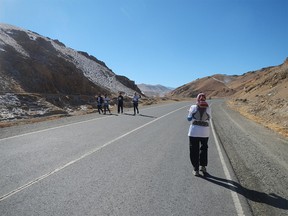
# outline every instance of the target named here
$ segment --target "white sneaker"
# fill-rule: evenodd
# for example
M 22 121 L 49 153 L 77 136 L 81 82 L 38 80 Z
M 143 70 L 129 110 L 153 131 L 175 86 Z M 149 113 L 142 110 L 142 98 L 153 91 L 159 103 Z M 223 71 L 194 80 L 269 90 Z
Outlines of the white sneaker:
M 200 176 L 200 175 L 199 171 L 194 171 L 193 174 L 194 172 L 194 176 Z

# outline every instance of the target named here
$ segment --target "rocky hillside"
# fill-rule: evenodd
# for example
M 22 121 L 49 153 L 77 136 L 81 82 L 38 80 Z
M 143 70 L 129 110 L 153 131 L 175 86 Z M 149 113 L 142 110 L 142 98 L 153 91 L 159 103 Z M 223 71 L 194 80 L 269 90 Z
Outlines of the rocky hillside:
M 236 89 L 236 93 L 231 98 L 229 102 L 232 108 L 234 108 L 247 117 L 256 121 L 288 137 L 288 57 L 285 62 L 278 66 L 264 68 L 260 70 L 246 73 L 230 84 L 232 88 Z
M 229 85 L 230 82 L 235 80 L 238 76 L 230 76 L 217 74 L 212 76 L 201 78 L 184 85 L 175 89 L 169 93 L 169 96 L 176 97 L 185 97 L 183 98 L 191 97 L 195 97 L 197 96 L 199 92 L 205 92 L 208 98 L 209 97 L 225 97 L 233 95 L 236 91 L 232 88 Z
M 141 84 L 137 84 L 137 85 L 142 92 L 144 94 L 149 97 L 161 97 L 165 96 L 165 95 L 173 90 L 173 88 L 166 87 L 161 85 L 157 85 Z
M 47 113 L 57 110 L 62 110 L 66 112 L 68 108 L 72 109 L 79 106 L 93 102 L 95 95 L 108 93 L 112 97 L 120 92 L 124 92 L 126 96 L 131 96 L 136 92 L 141 92 L 135 83 L 127 78 L 116 74 L 101 61 L 85 52 L 77 51 L 65 46 L 63 43 L 40 35 L 34 32 L 5 24 L 0 24 L 0 100 L 1 102 L 0 113 L 10 113 L 11 105 L 5 99 L 13 97 L 19 106 L 13 108 L 19 108 L 25 103 L 29 110 L 30 105 L 37 104 L 46 101 L 42 105 L 47 108 Z M 0 120 L 7 119 L 7 115 L 2 115 Z M 20 111 L 27 114 L 25 110 Z M 40 112 L 44 112 L 42 108 Z
M 215 75 L 196 80 L 180 87 L 174 90 L 170 93 L 170 97 L 196 97 L 199 92 L 205 92 L 209 98 L 213 98 L 222 97 L 229 98 L 229 104 L 233 109 L 237 110 L 245 116 L 258 122 L 288 137 L 288 57 L 285 62 L 278 66 L 273 66 L 245 73 L 239 76 Z

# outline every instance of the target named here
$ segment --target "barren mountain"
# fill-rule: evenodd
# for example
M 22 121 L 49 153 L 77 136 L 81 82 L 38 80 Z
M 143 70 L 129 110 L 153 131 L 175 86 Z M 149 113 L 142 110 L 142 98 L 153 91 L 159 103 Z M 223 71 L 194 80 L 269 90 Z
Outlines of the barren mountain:
M 101 61 L 85 52 L 77 51 L 71 48 L 67 47 L 61 42 L 40 35 L 34 32 L 5 24 L 0 24 L 0 102 L 1 120 L 15 117 L 15 115 L 11 115 L 11 109 L 19 109 L 23 116 L 31 114 L 39 115 L 44 112 L 47 114 L 62 110 L 63 113 L 67 113 L 67 109 L 73 109 L 80 106 L 93 103 L 95 99 L 95 95 L 107 93 L 111 98 L 120 92 L 124 92 L 126 96 L 133 95 L 135 91 L 141 93 L 140 89 L 130 80 L 126 77 L 117 75 Z M 11 101 L 5 100 L 8 98 L 14 98 L 15 103 L 11 107 Z M 41 109 L 37 114 L 37 104 L 42 106 L 46 109 Z M 16 117 L 21 118 L 19 112 Z M 31 105 L 34 111 L 31 113 Z M 29 110 L 22 109 L 23 106 Z
M 215 75 L 196 80 L 180 87 L 174 90 L 170 93 L 170 96 L 175 97 L 196 97 L 199 92 L 205 92 L 209 98 L 213 98 L 222 97 L 229 98 L 229 105 L 247 117 L 256 121 L 288 137 L 288 57 L 285 62 L 278 66 L 273 66 L 245 73 L 239 76 Z
M 212 76 L 201 78 L 184 85 L 171 91 L 169 95 L 173 97 L 178 96 L 186 98 L 187 97 L 196 97 L 199 92 L 205 92 L 208 98 L 209 97 L 226 97 L 234 94 L 235 90 L 229 87 L 229 83 L 237 78 L 236 76 L 230 76 L 217 74 Z
M 278 66 L 264 68 L 260 70 L 247 73 L 239 77 L 237 81 L 231 82 L 230 86 L 236 89 L 240 89 L 231 97 L 230 103 L 231 107 L 237 110 L 247 117 L 265 125 L 266 126 L 288 137 L 288 57 L 285 62 Z

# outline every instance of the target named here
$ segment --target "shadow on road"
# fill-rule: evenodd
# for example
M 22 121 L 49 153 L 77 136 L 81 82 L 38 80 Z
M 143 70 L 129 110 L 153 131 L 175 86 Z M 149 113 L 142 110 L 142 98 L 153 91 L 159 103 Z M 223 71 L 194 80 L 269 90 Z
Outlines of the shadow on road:
M 146 115 L 140 114 L 139 115 L 139 116 L 151 118 L 156 118 L 158 117 Z
M 124 113 L 124 115 L 137 116 L 145 117 L 152 118 L 156 118 L 158 117 L 146 115 L 140 114 L 135 115 L 130 113 Z
M 225 179 L 210 175 L 208 172 L 204 177 L 201 177 L 204 179 L 208 181 L 218 185 L 234 191 L 242 195 L 248 199 L 255 202 L 262 203 L 281 209 L 283 209 L 287 210 L 288 208 L 288 200 L 277 195 L 273 193 L 269 194 L 268 194 L 245 188 L 238 183 L 234 181 Z

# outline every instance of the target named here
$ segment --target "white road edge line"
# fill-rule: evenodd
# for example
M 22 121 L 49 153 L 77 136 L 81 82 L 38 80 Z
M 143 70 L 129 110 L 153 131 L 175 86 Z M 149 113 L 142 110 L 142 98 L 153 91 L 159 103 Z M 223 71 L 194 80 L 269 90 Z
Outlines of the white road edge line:
M 228 169 L 223 156 L 222 151 L 220 147 L 220 145 L 215 132 L 212 120 L 211 118 L 211 127 L 213 135 L 216 145 L 220 159 L 223 169 L 225 176 L 228 180 L 232 180 Z M 245 216 L 244 212 L 239 199 L 238 194 L 234 191 L 230 190 L 233 201 L 237 214 L 237 216 Z
M 120 136 L 104 144 L 103 145 L 91 150 L 78 158 L 69 162 L 64 165 L 59 167 L 54 170 L 39 177 L 15 189 L 4 195 L 0 196 L 0 202 L 16 194 L 29 187 L 46 178 L 62 170 L 88 156 L 94 153 L 111 144 L 136 131 L 153 123 L 173 113 L 186 107 L 186 106 L 179 108 L 170 112 L 151 121 Z M 58 127 L 56 128 L 62 128 L 60 127 L 62 126 Z M 34 134 L 32 133 L 34 132 L 30 133 L 28 134 Z M 88 121 L 84 121 L 84 122 L 88 122 L 89 120 Z M 44 131 L 46 130 L 41 130 Z
M 15 138 L 23 137 L 23 136 L 35 134 L 43 132 L 57 129 L 66 127 L 79 124 L 85 123 L 101 119 L 112 117 L 113 116 L 104 116 L 106 117 L 95 118 L 91 119 L 78 122 L 71 123 L 59 126 L 49 128 L 35 131 L 31 132 L 29 132 L 13 136 L 4 138 L 1 138 L 0 141 L 7 140 Z

